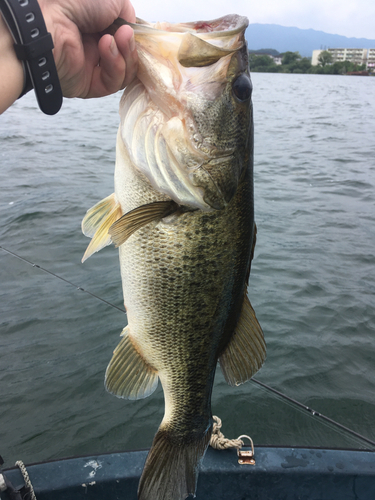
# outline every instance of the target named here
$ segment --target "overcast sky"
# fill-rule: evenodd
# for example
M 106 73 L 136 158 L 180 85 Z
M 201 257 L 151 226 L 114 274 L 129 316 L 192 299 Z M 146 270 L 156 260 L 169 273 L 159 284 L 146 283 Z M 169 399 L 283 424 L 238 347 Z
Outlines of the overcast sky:
M 148 21 L 169 21 L 174 22 L 185 21 L 208 20 L 216 18 L 226 14 L 233 13 L 247 16 L 250 23 L 278 24 L 284 26 L 318 30 L 333 34 L 337 34 L 350 37 L 375 39 L 375 0 L 231 0 L 132 0 L 137 16 Z

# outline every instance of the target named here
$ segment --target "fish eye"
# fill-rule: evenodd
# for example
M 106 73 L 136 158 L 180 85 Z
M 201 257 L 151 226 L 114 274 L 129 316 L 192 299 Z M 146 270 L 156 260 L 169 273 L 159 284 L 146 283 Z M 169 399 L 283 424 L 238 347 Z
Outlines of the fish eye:
M 247 100 L 251 97 L 252 91 L 252 84 L 250 79 L 246 73 L 242 73 L 244 74 L 239 75 L 232 85 L 232 90 L 235 96 L 239 101 L 243 102 Z

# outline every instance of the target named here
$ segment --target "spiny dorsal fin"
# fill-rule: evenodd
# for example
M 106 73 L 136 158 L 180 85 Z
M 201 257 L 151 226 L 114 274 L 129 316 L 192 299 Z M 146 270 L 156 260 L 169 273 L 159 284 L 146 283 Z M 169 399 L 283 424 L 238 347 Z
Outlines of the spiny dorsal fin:
M 113 194 L 102 200 L 93 207 L 88 210 L 82 222 L 82 231 L 86 236 L 93 237 L 82 259 L 82 263 L 94 253 L 97 252 L 112 242 L 110 235 L 108 233 L 109 228 L 113 225 L 114 222 L 120 218 L 122 214 L 120 205 L 116 200 L 115 194 Z
M 257 232 L 257 227 L 255 222 L 254 224 L 253 237 L 251 254 L 247 272 L 246 277 L 246 281 L 245 281 L 247 286 L 249 285 L 249 281 L 251 268 L 251 264 L 254 257 L 255 248 L 256 244 Z
M 266 345 L 264 340 L 263 333 L 247 295 L 245 294 L 244 301 L 240 317 L 234 333 L 229 343 L 224 352 L 219 359 L 221 369 L 228 384 L 232 386 L 240 385 L 251 378 L 261 367 L 266 357 Z
M 128 326 L 123 331 L 121 336 L 123 337 L 114 351 L 112 358 L 107 368 L 105 376 L 105 385 L 107 390 L 118 397 L 133 400 L 145 398 L 154 392 L 158 384 L 158 376 L 156 371 L 146 363 L 134 346 L 128 334 Z
M 250 261 L 251 263 L 254 257 L 255 248 L 256 244 L 257 234 L 257 226 L 255 222 L 254 223 L 253 240 L 251 254 L 250 259 Z
M 121 245 L 137 230 L 153 221 L 157 221 L 169 215 L 178 209 L 178 205 L 174 201 L 170 200 L 168 201 L 162 201 L 150 203 L 137 208 L 125 214 L 110 227 L 109 233 L 113 241 L 117 247 Z

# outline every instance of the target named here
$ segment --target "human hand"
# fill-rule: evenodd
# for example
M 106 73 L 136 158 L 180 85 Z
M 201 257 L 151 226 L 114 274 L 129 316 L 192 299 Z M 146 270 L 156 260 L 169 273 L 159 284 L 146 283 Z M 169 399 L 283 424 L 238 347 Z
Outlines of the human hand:
M 133 7 L 129 0 L 38 0 L 46 23 L 47 29 L 51 34 L 54 42 L 54 57 L 64 97 L 78 97 L 85 98 L 105 96 L 124 88 L 135 76 L 137 69 L 137 54 L 132 29 L 125 25 L 120 27 L 113 37 L 108 34 L 102 35 L 102 32 L 112 24 L 114 20 L 120 17 L 130 22 L 135 22 L 135 15 Z

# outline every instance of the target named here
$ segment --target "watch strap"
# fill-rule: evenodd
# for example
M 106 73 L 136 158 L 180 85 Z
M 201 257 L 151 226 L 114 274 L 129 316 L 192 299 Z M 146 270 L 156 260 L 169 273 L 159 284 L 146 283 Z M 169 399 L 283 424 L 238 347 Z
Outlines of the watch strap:
M 15 41 L 14 45 L 17 57 L 24 63 L 26 74 L 26 81 L 22 95 L 32 88 L 34 88 L 39 107 L 46 114 L 51 115 L 55 114 L 60 110 L 62 103 L 62 92 L 52 52 L 53 46 L 52 36 L 48 32 L 37 0 L 0 0 L 0 8 L 3 16 Z

